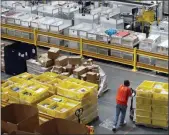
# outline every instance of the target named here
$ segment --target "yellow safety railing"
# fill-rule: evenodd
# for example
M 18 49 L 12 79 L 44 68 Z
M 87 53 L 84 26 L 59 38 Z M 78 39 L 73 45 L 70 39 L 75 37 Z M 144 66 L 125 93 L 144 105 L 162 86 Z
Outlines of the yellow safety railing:
M 151 65 L 138 62 L 137 57 L 141 55 L 141 56 L 145 56 L 151 58 L 159 59 L 163 60 L 167 62 L 168 60 L 168 56 L 160 54 L 158 54 L 137 49 L 138 48 L 129 48 L 112 44 L 105 44 L 107 43 L 92 40 L 84 39 L 76 37 L 72 37 L 64 35 L 52 33 L 50 32 L 41 31 L 36 29 L 27 28 L 19 26 L 6 24 L 1 24 L 1 28 L 12 29 L 18 31 L 30 33 L 33 33 L 34 35 L 34 39 L 28 39 L 26 38 L 13 36 L 1 33 L 1 37 L 4 38 L 18 41 L 25 42 L 30 44 L 34 44 L 36 46 L 50 47 L 54 47 L 58 48 L 63 51 L 72 53 L 77 54 L 79 54 L 81 57 L 86 56 L 90 57 L 119 63 L 128 65 L 133 66 L 133 70 L 131 71 L 137 71 L 137 68 L 141 68 L 159 72 L 166 73 L 168 74 L 168 68 L 162 67 L 158 67 L 154 65 Z M 133 54 L 133 59 L 131 60 L 121 58 L 113 56 L 109 56 L 92 52 L 87 51 L 83 50 L 83 45 L 85 44 L 86 46 L 86 44 L 91 46 L 100 47 L 106 49 L 116 50 L 122 52 Z M 80 49 L 75 49 L 50 43 L 39 41 L 38 38 L 39 35 L 55 38 L 67 41 L 71 41 L 79 43 Z

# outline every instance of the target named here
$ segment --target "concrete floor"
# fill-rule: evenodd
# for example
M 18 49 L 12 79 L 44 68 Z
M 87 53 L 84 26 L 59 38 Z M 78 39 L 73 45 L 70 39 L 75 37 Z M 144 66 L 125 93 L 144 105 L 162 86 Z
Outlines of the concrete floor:
M 134 90 L 142 81 L 146 80 L 159 81 L 164 82 L 168 82 L 168 80 L 167 78 L 154 75 L 141 72 L 132 72 L 131 69 L 128 69 L 117 66 L 113 66 L 109 64 L 105 64 L 96 62 L 98 63 L 105 72 L 107 75 L 108 79 L 108 85 L 110 89 L 109 91 L 105 93 L 102 97 L 99 98 L 99 103 L 98 107 L 99 111 L 99 120 L 98 120 L 91 124 L 95 127 L 95 133 L 98 134 L 114 134 L 111 130 L 100 126 L 100 124 L 106 120 L 108 120 L 112 121 L 115 115 L 115 105 L 116 105 L 115 101 L 116 91 L 120 84 L 122 84 L 125 79 L 127 79 L 131 81 L 131 86 Z M 129 108 L 128 106 L 128 110 L 126 116 L 127 125 L 116 132 L 116 134 L 168 134 L 168 131 L 162 129 L 158 129 L 148 128 L 142 126 L 138 126 L 136 127 L 129 118 Z M 6 73 L 1 73 L 1 77 L 2 79 L 6 79 L 11 76 L 4 74 Z M 129 107 L 130 105 L 130 103 L 128 105 Z M 129 102 L 130 102 L 130 99 L 129 98 Z

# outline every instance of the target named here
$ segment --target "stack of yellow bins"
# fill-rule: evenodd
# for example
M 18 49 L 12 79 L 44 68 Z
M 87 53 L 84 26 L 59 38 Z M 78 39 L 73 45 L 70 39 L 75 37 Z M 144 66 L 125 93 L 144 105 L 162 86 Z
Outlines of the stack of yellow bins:
M 49 96 L 48 90 L 49 92 L 49 87 L 47 87 L 43 85 L 42 85 L 39 83 L 34 83 L 34 82 L 28 86 L 24 87 L 24 89 L 23 90 L 19 92 L 20 99 L 20 103 L 29 104 L 36 104 L 36 103 L 41 101 L 47 97 Z
M 140 84 L 137 88 L 136 105 L 136 123 L 139 124 L 149 125 L 159 127 L 164 127 L 164 128 L 168 127 L 168 83 L 157 82 L 151 81 L 144 81 L 144 82 Z
M 153 88 L 153 92 L 152 107 L 152 125 L 155 126 L 163 127 L 167 128 L 168 126 L 168 83 L 165 83 L 155 82 L 155 84 Z
M 40 112 L 45 113 L 49 115 L 54 117 L 68 119 L 66 118 L 72 117 L 75 113 L 75 112 L 79 107 L 80 109 L 80 102 L 76 101 L 63 97 L 56 95 L 54 95 L 50 97 L 37 104 L 37 106 Z M 70 119 L 73 120 L 75 119 Z
M 37 76 L 32 79 L 31 80 L 35 82 L 38 82 L 48 87 L 49 87 L 49 92 L 53 94 L 56 94 L 57 93 L 55 83 L 60 80 L 57 79 L 58 74 L 50 72 L 46 72 L 42 74 Z
M 35 77 L 35 75 L 25 72 L 25 73 L 20 74 L 14 77 L 16 77 L 21 78 L 27 80 L 29 80 Z
M 58 85 L 57 89 L 57 94 L 63 96 L 80 102 L 83 109 L 83 113 L 81 117 L 81 119 L 82 123 L 86 124 L 90 122 L 98 116 L 98 109 L 97 102 L 98 100 L 97 95 L 98 85 L 80 80 L 73 78 L 69 78 L 65 81 L 63 82 Z
M 152 98 L 152 89 L 154 85 L 154 82 L 152 81 L 144 81 L 144 82 L 140 84 L 137 88 L 136 104 L 136 122 L 138 123 L 145 124 L 149 124 L 147 125 L 151 124 L 151 114 Z

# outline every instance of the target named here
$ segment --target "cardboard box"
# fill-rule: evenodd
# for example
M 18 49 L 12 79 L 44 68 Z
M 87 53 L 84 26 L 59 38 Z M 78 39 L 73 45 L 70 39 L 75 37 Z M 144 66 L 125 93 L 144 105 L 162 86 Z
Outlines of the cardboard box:
M 66 71 L 70 73 L 71 74 L 73 74 L 73 66 L 71 65 L 67 65 L 66 67 Z
M 92 70 L 94 67 L 90 65 L 91 66 L 86 66 L 88 71 L 88 72 L 92 72 Z
M 74 65 L 81 65 L 81 57 L 79 56 L 71 56 L 67 59 L 69 60 L 69 64 Z
M 53 59 L 53 60 L 58 58 L 60 53 L 60 50 L 57 48 L 50 48 L 48 51 L 48 57 L 49 59 Z
M 91 72 L 87 72 L 87 80 L 89 80 L 95 82 L 96 82 L 97 78 L 97 73 Z
M 93 69 L 92 67 L 92 72 L 99 73 L 99 66 L 94 64 L 92 65 Z
M 58 58 L 55 60 L 55 65 L 60 66 L 64 66 L 62 67 L 67 66 L 68 62 L 68 57 L 66 56 L 62 56 Z
M 43 54 L 42 53 L 38 59 L 38 62 L 44 67 L 49 67 L 54 65 L 54 61 L 53 60 L 48 58 L 48 54 L 46 53 Z
M 85 80 L 88 82 L 96 84 L 99 82 L 96 80 Z
M 2 127 L 4 132 L 10 133 L 14 131 L 20 130 L 22 131 L 29 132 L 33 133 L 35 130 L 39 125 L 38 109 L 36 107 L 20 104 L 11 104 L 6 106 L 2 108 L 1 109 L 1 122 L 3 126 Z
M 64 67 L 63 68 L 63 72 L 67 72 L 67 70 L 66 66 Z
M 87 72 L 87 80 L 93 79 L 91 80 L 97 80 L 97 73 L 91 72 Z
M 33 133 L 21 131 L 17 130 L 19 131 L 14 131 L 8 135 L 38 135 L 35 133 Z
M 84 75 L 83 73 L 80 77 L 80 79 L 86 81 L 87 78 L 86 73 Z
M 38 133 L 42 135 L 48 135 L 46 134 L 55 135 L 61 134 L 66 135 L 76 135 L 81 134 L 85 135 L 89 134 L 88 130 L 86 126 L 82 124 L 79 124 L 79 123 L 68 120 L 56 118 L 51 120 L 50 120 L 42 124 L 36 129 L 36 133 Z M 66 131 L 65 129 L 66 126 Z
M 87 72 L 87 68 L 85 66 L 81 66 L 77 68 L 73 71 L 73 74 L 75 78 L 79 78 L 80 80 L 80 76 L 85 73 Z
M 54 72 L 60 74 L 63 72 L 63 67 L 61 66 L 54 66 L 52 72 Z

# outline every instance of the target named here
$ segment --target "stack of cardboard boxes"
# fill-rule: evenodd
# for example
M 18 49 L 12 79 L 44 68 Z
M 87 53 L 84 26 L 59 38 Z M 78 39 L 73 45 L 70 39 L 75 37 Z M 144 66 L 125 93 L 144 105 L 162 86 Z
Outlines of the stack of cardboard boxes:
M 56 48 L 52 48 L 47 52 L 49 53 L 44 53 L 40 54 L 38 58 L 36 59 L 38 60 L 32 59 L 27 60 L 27 72 L 33 74 L 42 74 L 44 72 L 50 71 L 52 68 L 54 64 L 54 59 L 58 58 L 57 57 L 58 54 L 59 56 L 58 51 L 60 51 Z
M 83 62 L 80 56 L 60 56 L 59 53 L 60 53 L 59 50 L 60 49 L 52 48 L 48 51 L 48 58 L 54 61 L 54 65 L 51 71 L 65 76 L 71 76 L 75 78 L 79 79 L 93 83 L 99 84 L 99 70 L 97 65 L 93 64 L 93 60 L 91 59 L 86 60 L 88 61 Z
M 62 75 L 67 76 L 71 76 L 75 78 L 79 79 L 93 83 L 98 84 L 100 83 L 99 66 L 94 64 L 92 59 L 88 59 L 87 61 L 82 61 L 81 57 L 79 56 L 68 56 L 60 55 L 60 50 L 56 48 L 50 48 L 47 53 L 44 53 L 39 56 L 38 60 L 35 60 L 31 59 L 27 61 L 27 69 L 29 73 L 36 74 L 40 74 L 44 72 L 49 71 Z

